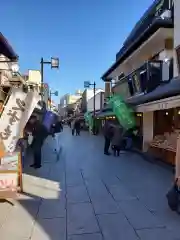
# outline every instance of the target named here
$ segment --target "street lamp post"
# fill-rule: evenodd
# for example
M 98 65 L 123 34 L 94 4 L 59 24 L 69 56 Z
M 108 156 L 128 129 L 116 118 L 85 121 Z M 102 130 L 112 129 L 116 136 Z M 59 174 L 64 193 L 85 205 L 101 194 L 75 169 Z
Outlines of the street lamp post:
M 94 80 L 94 83 L 88 82 L 90 81 L 85 81 L 84 84 L 84 88 L 90 88 L 88 87 L 93 86 L 93 96 L 94 94 L 93 99 L 93 133 L 95 136 L 95 115 L 96 111 L 95 106 L 96 108 L 95 102 L 96 98 L 95 100 L 96 90 L 96 84 Z
M 44 60 L 42 57 L 40 62 L 41 68 L 41 98 L 43 101 L 43 91 L 44 75 L 44 64 L 52 65 L 51 66 L 51 68 L 59 68 L 59 58 L 55 58 L 53 57 L 52 56 L 51 61 L 44 61 Z

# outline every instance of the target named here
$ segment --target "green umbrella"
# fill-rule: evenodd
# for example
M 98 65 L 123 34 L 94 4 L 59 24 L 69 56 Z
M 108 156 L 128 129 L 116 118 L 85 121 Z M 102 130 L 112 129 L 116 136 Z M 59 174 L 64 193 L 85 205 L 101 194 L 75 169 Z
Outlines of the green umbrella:
M 135 121 L 134 114 L 131 108 L 127 106 L 127 105 L 124 101 L 120 95 L 114 95 L 110 97 L 109 102 L 110 106 L 111 106 L 113 111 L 123 128 L 125 128 L 127 130 L 134 127 L 135 125 Z

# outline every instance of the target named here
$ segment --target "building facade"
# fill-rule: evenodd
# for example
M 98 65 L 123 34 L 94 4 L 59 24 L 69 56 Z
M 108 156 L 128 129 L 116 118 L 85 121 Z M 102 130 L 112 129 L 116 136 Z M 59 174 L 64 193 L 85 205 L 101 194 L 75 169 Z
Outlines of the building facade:
M 76 111 L 76 106 L 79 101 L 80 100 L 82 96 L 81 96 L 82 94 L 80 90 L 79 90 L 75 92 L 77 93 L 75 94 L 67 94 L 63 95 L 60 99 L 60 103 L 58 105 L 58 111 L 61 117 L 65 118 L 66 117 L 75 113 L 73 112 Z
M 164 154 L 163 157 L 168 163 L 175 164 L 175 159 L 177 144 L 177 137 L 179 129 L 180 103 L 180 80 L 179 75 L 180 57 L 180 16 L 179 18 L 180 5 L 180 1 L 164 0 L 156 0 L 143 15 L 137 23 L 125 41 L 122 48 L 117 52 L 115 63 L 103 74 L 102 78 L 105 82 L 106 89 L 105 93 L 107 97 L 112 87 L 112 92 L 116 94 L 120 94 L 128 104 L 132 106 L 137 114 L 141 119 L 139 121 L 143 139 L 143 150 L 146 151 L 150 149 L 157 154 Z
M 95 111 L 101 111 L 103 109 L 104 105 L 104 91 L 99 91 L 101 92 L 97 92 L 95 95 Z M 90 98 L 87 102 L 87 111 L 92 112 L 94 111 L 94 96 Z
M 82 95 L 82 107 L 81 105 L 82 112 L 86 113 L 84 112 L 88 111 L 88 108 L 90 109 L 92 108 L 91 104 L 92 106 L 94 94 L 94 90 L 92 89 L 85 89 Z M 97 96 L 97 98 L 98 100 L 100 97 L 100 93 L 105 91 L 101 90 L 103 89 L 96 89 L 95 92 L 95 99 L 96 97 Z M 88 106 L 88 102 L 89 102 L 89 106 Z M 99 103 L 96 104 L 99 105 Z M 98 97 L 97 95 L 97 93 L 98 95 Z M 104 103 L 104 100 L 103 101 Z

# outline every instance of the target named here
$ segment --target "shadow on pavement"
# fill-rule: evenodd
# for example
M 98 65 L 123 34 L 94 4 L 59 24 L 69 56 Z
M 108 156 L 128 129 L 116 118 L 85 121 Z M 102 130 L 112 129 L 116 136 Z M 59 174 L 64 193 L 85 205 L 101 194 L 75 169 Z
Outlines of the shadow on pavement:
M 29 151 L 27 159 L 26 157 L 26 162 L 23 173 L 23 194 L 20 195 L 18 199 L 14 201 L 14 207 L 7 203 L 2 204 L 7 210 L 3 217 L 0 217 L 0 230 L 1 240 L 39 240 L 41 239 L 46 240 L 66 239 L 66 200 L 65 177 L 65 163 L 63 153 L 61 153 L 61 159 L 57 160 L 57 156 L 52 150 L 48 140 L 42 150 L 42 168 L 36 170 L 29 167 L 31 163 L 31 155 Z

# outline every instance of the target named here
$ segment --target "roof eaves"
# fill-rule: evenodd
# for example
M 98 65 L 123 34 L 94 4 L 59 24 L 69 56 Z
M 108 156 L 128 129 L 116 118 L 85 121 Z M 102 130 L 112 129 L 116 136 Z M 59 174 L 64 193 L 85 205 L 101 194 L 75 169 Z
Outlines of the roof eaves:
M 7 57 L 11 59 L 9 60 L 13 60 L 17 61 L 19 57 L 18 56 L 15 52 L 12 47 L 8 41 L 0 31 L 0 40 L 4 46 L 7 50 L 9 54 L 8 55 Z
M 107 81 L 107 78 L 109 74 L 117 68 L 117 66 L 118 66 L 137 49 L 138 49 L 139 45 L 137 48 L 133 49 L 136 43 L 137 44 L 142 39 L 144 35 L 148 33 L 152 28 L 159 24 L 160 24 L 164 25 L 162 24 L 166 23 L 166 27 L 165 25 L 164 28 L 173 28 L 173 24 L 172 21 L 168 21 L 162 20 L 158 18 L 152 24 L 150 29 L 150 27 L 147 29 L 129 46 L 126 51 L 122 53 L 121 57 L 113 64 L 111 66 L 102 76 L 101 78 L 103 81 Z M 146 38 L 145 42 L 147 40 Z

